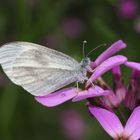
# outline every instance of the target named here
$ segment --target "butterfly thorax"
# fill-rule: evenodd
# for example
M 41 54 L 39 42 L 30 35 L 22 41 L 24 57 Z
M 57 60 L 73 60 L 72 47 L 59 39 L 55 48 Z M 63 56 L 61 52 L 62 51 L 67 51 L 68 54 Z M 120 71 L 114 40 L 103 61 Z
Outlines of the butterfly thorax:
M 89 58 L 88 57 L 86 57 L 83 59 L 82 60 L 80 63 L 80 65 L 79 70 L 80 68 L 78 76 L 78 82 L 84 83 L 83 82 L 88 79 L 87 77 L 87 73 L 88 69 L 90 66 L 90 62 L 91 62 Z
M 85 57 L 86 58 L 82 59 L 81 63 L 79 64 L 81 64 L 81 68 L 85 68 L 90 65 L 91 60 L 89 59 L 91 58 Z

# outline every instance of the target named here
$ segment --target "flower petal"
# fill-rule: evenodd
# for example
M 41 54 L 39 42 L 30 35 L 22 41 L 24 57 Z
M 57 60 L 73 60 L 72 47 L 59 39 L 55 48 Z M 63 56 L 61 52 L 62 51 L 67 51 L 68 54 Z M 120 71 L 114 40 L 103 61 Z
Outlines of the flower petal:
M 77 95 L 77 88 L 68 88 L 66 89 L 62 89 L 64 90 L 57 91 L 46 96 L 41 96 L 35 97 L 36 101 L 37 101 L 43 105 L 49 107 L 51 107 L 56 106 L 65 102 L 71 99 Z
M 123 131 L 124 130 L 122 125 L 120 121 L 116 115 L 110 111 L 107 110 L 102 108 L 91 106 L 93 105 L 89 105 L 89 110 L 90 112 L 98 121 L 108 134 L 115 139 L 116 137 L 117 139 L 119 135 L 120 137 Z
M 134 62 L 126 62 L 125 64 L 126 66 L 136 70 L 140 71 L 140 63 Z
M 138 98 L 139 90 L 138 92 L 139 84 L 137 82 L 136 78 L 135 80 L 136 76 L 135 78 L 135 72 L 133 73 L 132 71 L 132 74 L 130 82 L 127 89 L 126 96 L 124 102 L 125 106 L 131 110 L 135 110 L 133 109 L 137 106 L 138 102 Z M 133 76 L 134 74 L 134 78 Z
M 90 88 L 87 90 L 82 91 L 77 94 L 77 96 L 76 96 L 71 100 L 74 102 L 83 100 L 89 98 L 93 97 L 104 96 L 108 95 L 109 91 L 108 93 L 108 90 L 104 90 L 98 86 L 96 86 L 91 88 Z
M 103 62 L 96 68 L 94 73 L 92 75 L 87 82 L 87 86 L 88 85 L 92 82 L 90 81 L 94 81 L 95 80 L 103 74 L 111 69 L 124 63 L 128 60 L 127 59 L 125 56 L 120 55 L 116 55 L 116 56 L 111 57 Z
M 130 137 L 131 135 L 131 139 L 136 140 L 140 138 L 140 106 L 136 108 L 135 108 L 128 120 L 125 127 L 124 132 L 124 134 L 127 138 L 129 136 Z
M 105 105 L 111 108 L 117 108 L 120 104 L 120 102 L 118 98 L 112 90 L 110 89 L 111 90 L 107 90 L 111 93 L 107 96 L 104 96 L 101 100 Z
M 120 102 L 122 102 L 125 98 L 127 89 L 126 88 L 124 83 L 123 76 L 121 71 L 120 66 L 118 66 L 112 69 L 113 76 L 113 79 L 114 83 L 116 96 L 117 96 Z
M 137 128 L 134 133 L 130 136 L 129 140 L 139 140 L 140 138 L 140 128 Z
M 96 67 L 97 66 L 102 63 L 102 62 L 110 57 L 119 51 L 125 48 L 126 48 L 126 44 L 121 40 L 118 41 L 113 44 L 105 51 L 95 60 Z

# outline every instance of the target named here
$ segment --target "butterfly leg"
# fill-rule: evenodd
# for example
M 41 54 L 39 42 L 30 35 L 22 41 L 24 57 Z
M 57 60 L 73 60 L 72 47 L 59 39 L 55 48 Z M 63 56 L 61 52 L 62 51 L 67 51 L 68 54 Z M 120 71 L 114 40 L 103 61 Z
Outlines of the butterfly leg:
M 95 84 L 90 80 L 89 80 L 93 88 L 94 86 L 95 88 Z
M 95 69 L 97 68 L 93 69 L 89 66 L 86 67 L 89 72 L 93 73 L 97 70 Z
M 78 94 L 79 90 L 79 85 L 77 80 L 76 85 L 76 89 L 77 87 L 76 91 Z
M 89 79 L 88 79 L 90 83 L 90 85 L 87 87 L 89 87 L 91 84 L 94 89 L 95 88 L 95 84 Z

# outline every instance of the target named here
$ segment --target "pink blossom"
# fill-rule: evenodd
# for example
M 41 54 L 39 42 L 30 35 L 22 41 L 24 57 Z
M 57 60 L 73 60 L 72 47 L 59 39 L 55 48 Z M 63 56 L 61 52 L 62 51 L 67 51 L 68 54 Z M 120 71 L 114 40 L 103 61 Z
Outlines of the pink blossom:
M 117 90 L 116 90 L 117 92 L 115 93 L 110 87 L 104 82 L 102 78 L 98 78 L 108 71 L 115 68 L 120 66 L 120 65 L 125 63 L 127 60 L 127 58 L 121 55 L 111 56 L 113 55 L 117 52 L 125 48 L 126 48 L 126 44 L 120 40 L 111 45 L 111 47 L 110 47 L 100 55 L 97 58 L 91 65 L 93 69 L 95 69 L 94 73 L 91 76 L 87 82 L 87 86 L 89 86 L 91 83 L 91 81 L 97 81 L 99 86 L 100 86 L 104 89 L 108 90 L 110 93 L 109 95 L 104 97 L 101 99 L 100 100 L 100 104 L 104 105 L 102 106 L 107 106 L 113 108 L 111 107 L 116 107 L 120 104 L 123 99 L 122 99 L 118 99 L 121 97 L 118 97 L 119 94 L 115 94 L 117 93 L 121 93 L 119 92 L 120 88 L 119 86 Z M 126 89 L 122 87 L 121 91 Z M 123 95 L 123 98 L 124 98 L 125 95 Z M 121 81 L 120 84 L 122 84 Z
M 104 96 L 108 95 L 109 98 L 114 101 L 115 104 L 118 104 L 118 102 L 116 98 L 114 93 L 109 89 L 109 90 L 104 89 L 104 91 L 101 87 L 97 86 L 93 87 L 94 86 L 90 86 L 92 80 L 92 82 L 93 82 L 102 75 L 113 68 L 125 63 L 127 60 L 128 59 L 124 56 L 120 55 L 112 56 L 113 55 L 117 52 L 126 47 L 126 44 L 122 42 L 124 41 L 119 40 L 110 47 L 99 56 L 95 61 L 91 63 L 91 66 L 94 70 L 93 74 L 91 76 L 87 82 L 86 85 L 86 89 L 81 91 L 79 88 L 78 91 L 75 87 L 69 88 L 62 90 L 57 91 L 49 95 L 40 97 L 35 97 L 36 100 L 43 105 L 50 107 L 52 107 L 63 103 L 67 101 L 72 99 L 73 102 L 95 97 Z
M 104 129 L 113 139 L 117 140 L 121 139 L 128 140 L 138 140 L 140 137 L 140 106 L 134 109 L 134 110 L 131 115 L 127 121 L 126 125 L 124 127 L 118 117 L 112 112 L 102 108 L 89 105 L 89 110 L 91 114 L 95 117 Z
M 119 4 L 118 11 L 120 17 L 127 19 L 132 19 L 136 14 L 138 9 L 137 5 L 138 5 L 136 1 L 137 0 L 119 0 Z
M 75 38 L 79 37 L 82 33 L 84 29 L 84 26 L 81 20 L 75 17 L 71 17 L 64 19 L 64 20 L 62 24 L 62 29 L 65 34 L 69 37 L 71 38 Z
M 74 140 L 83 140 L 85 138 L 87 127 L 83 117 L 78 113 L 78 111 L 70 109 L 66 110 L 64 110 L 61 114 L 60 121 L 61 129 L 64 135 L 67 139 Z

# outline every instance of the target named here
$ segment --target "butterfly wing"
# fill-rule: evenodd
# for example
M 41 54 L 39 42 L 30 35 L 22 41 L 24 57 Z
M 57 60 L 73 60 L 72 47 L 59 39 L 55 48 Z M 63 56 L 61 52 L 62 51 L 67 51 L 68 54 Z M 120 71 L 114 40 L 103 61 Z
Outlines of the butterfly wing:
M 15 43 L 10 43 L 5 45 L 0 48 L 0 62 L 4 71 L 11 80 L 16 84 L 21 86 L 26 90 L 32 94 L 36 96 L 43 96 L 55 91 L 77 80 L 77 74 L 75 70 L 79 64 L 77 61 L 70 57 L 62 53 L 52 49 L 39 45 L 31 43 L 25 42 L 13 42 Z

